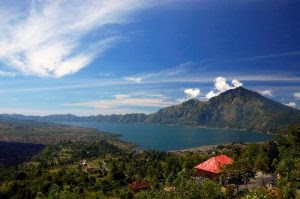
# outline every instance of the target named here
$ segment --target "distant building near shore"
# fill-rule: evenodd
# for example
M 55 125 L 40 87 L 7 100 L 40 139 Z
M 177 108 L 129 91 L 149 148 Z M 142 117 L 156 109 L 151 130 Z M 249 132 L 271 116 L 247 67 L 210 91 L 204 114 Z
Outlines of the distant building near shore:
M 235 161 L 233 159 L 225 155 L 218 155 L 220 156 L 215 156 L 201 163 L 194 167 L 197 169 L 196 174 L 198 176 L 211 178 L 212 179 L 218 177 L 221 171 L 222 167 L 226 166 L 225 165 L 231 164 Z

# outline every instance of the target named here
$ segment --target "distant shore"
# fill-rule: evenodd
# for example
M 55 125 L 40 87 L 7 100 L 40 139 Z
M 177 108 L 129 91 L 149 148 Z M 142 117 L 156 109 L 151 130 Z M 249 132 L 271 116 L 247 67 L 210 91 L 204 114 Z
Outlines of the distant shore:
M 209 129 L 226 130 L 230 130 L 242 132 L 248 132 L 264 134 L 274 134 L 269 132 L 255 131 L 249 130 L 245 128 L 238 128 L 222 127 L 207 126 L 197 125 L 195 123 L 195 125 L 182 124 L 180 123 L 176 124 L 160 123 L 152 123 L 155 124 L 167 125 L 174 126 L 183 126 L 193 128 L 200 128 Z
M 175 150 L 171 150 L 167 152 L 173 153 L 182 152 L 205 152 L 209 150 L 213 150 L 217 148 L 219 146 L 223 146 L 225 147 L 231 145 L 244 145 L 255 144 L 253 143 L 258 144 L 262 144 L 266 142 L 268 141 L 266 141 L 264 142 L 255 142 L 239 143 L 240 142 L 232 143 L 221 144 L 207 145 L 201 146 L 190 148 Z

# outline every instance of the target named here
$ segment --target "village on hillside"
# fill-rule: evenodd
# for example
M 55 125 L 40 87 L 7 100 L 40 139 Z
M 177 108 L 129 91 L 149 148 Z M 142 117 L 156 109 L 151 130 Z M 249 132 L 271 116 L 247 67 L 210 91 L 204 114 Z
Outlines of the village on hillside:
M 286 136 L 282 136 L 275 140 L 261 143 L 244 144 L 239 142 L 225 145 L 207 146 L 189 150 L 183 150 L 166 152 L 150 150 L 138 150 L 137 148 L 125 149 L 118 148 L 118 146 L 105 141 L 73 142 L 65 142 L 48 145 L 38 154 L 31 159 L 20 164 L 16 167 L 6 167 L 0 164 L 0 198 L 36 198 L 41 199 L 64 198 L 117 198 L 126 199 L 137 198 L 162 199 L 167 198 L 174 199 L 191 198 L 217 199 L 234 198 L 249 199 L 256 198 L 279 199 L 289 199 L 299 197 L 300 161 L 299 157 L 300 145 L 299 139 L 300 127 L 294 127 L 285 132 Z
M 234 158 L 224 155 L 234 148 L 247 147 L 245 143 L 239 143 L 235 143 L 224 145 L 216 145 L 199 147 L 195 149 L 189 149 L 169 152 L 170 154 L 174 154 L 179 157 L 184 157 L 188 153 L 207 155 L 207 154 L 214 155 L 206 160 L 195 165 L 191 174 L 190 178 L 198 183 L 202 183 L 207 180 L 211 180 L 218 184 L 222 187 L 221 191 L 224 193 L 230 191 L 232 196 L 242 191 L 254 191 L 261 188 L 268 190 L 272 197 L 276 198 L 280 198 L 280 190 L 274 186 L 276 184 L 276 180 L 280 179 L 280 174 L 269 173 L 265 170 L 256 170 L 254 173 L 252 170 L 242 171 L 245 173 L 240 173 L 241 171 L 230 170 L 235 162 Z M 106 161 L 102 160 L 100 166 L 94 162 L 89 162 L 86 160 L 81 160 L 79 163 L 83 171 L 90 173 L 90 174 L 100 172 L 100 173 L 109 172 Z M 147 179 L 139 179 L 128 184 L 128 188 L 135 194 L 142 191 L 150 191 L 155 183 Z M 176 193 L 176 186 L 163 186 L 163 191 L 167 193 Z M 133 151 L 137 154 L 143 154 L 144 151 L 134 147 Z

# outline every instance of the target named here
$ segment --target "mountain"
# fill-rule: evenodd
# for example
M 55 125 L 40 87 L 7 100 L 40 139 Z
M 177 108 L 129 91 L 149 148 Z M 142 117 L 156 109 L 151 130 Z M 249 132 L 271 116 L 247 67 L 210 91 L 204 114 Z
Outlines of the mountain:
M 123 123 L 138 122 L 147 122 L 167 124 L 180 124 L 192 126 L 198 126 L 224 128 L 250 130 L 248 131 L 268 132 L 272 133 L 296 124 L 300 124 L 300 111 L 267 98 L 255 92 L 249 90 L 239 86 L 238 88 L 229 90 L 205 102 L 194 99 L 189 100 L 180 104 L 161 109 L 157 112 L 149 115 L 143 114 L 109 115 L 101 115 L 82 117 L 70 114 L 64 115 L 35 116 L 13 115 L 4 114 L 0 115 L 0 119 L 11 120 L 9 119 L 28 120 L 32 120 L 46 122 L 117 122 Z
M 118 114 L 107 115 L 85 116 L 78 116 L 70 114 L 60 114 L 44 116 L 28 116 L 17 114 L 0 114 L 0 121 L 3 120 L 7 121 L 22 120 L 29 120 L 43 122 L 112 122 L 121 123 L 140 122 L 145 122 L 148 116 L 146 114 L 140 113 L 133 113 L 135 114 L 116 115 Z
M 206 102 L 199 101 L 195 99 L 190 100 L 178 105 L 164 108 L 148 116 L 147 121 L 150 122 L 155 122 L 171 124 L 197 125 L 201 126 L 212 127 L 238 129 L 243 129 L 252 131 L 267 132 L 274 132 L 281 129 L 285 129 L 290 126 L 300 123 L 300 111 L 267 98 L 255 92 L 249 90 L 239 86 L 238 88 L 226 91 L 218 96 L 212 98 Z

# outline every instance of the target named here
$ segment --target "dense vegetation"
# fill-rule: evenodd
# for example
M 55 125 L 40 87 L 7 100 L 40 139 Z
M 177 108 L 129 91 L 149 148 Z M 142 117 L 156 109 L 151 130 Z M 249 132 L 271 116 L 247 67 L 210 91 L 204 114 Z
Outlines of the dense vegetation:
M 204 102 L 193 99 L 178 105 L 164 108 L 155 113 L 149 115 L 141 114 L 113 115 L 101 115 L 84 117 L 80 117 L 73 115 L 52 115 L 43 117 L 37 116 L 7 115 L 1 115 L 1 118 L 10 119 L 14 119 L 44 121 L 62 121 L 69 122 L 74 121 L 91 122 L 152 122 L 168 124 L 181 124 L 195 126 L 193 125 L 212 127 L 238 129 L 244 129 L 252 131 L 267 132 L 273 133 L 279 129 L 285 129 L 290 126 L 300 123 L 300 111 L 296 109 L 289 107 L 262 96 L 255 92 L 240 87 L 225 92 L 216 97 L 211 98 L 208 102 Z
M 284 198 L 289 199 L 295 197 L 296 190 L 300 188 L 300 125 L 283 133 L 289 136 L 280 137 L 277 141 L 260 144 L 252 144 L 246 145 L 234 144 L 223 147 L 218 147 L 213 150 L 202 153 L 195 152 L 167 153 L 155 151 L 138 152 L 126 150 L 121 150 L 115 146 L 105 141 L 85 142 L 71 142 L 49 145 L 38 155 L 31 160 L 24 163 L 16 169 L 1 169 L 0 188 L 0 198 L 118 198 L 203 198 L 207 199 L 222 198 Z M 235 159 L 235 163 L 224 168 L 220 180 L 212 180 L 194 177 L 194 166 L 199 163 L 218 153 L 224 153 Z M 261 187 L 250 192 L 246 190 L 239 191 L 231 183 L 241 184 L 245 178 L 258 171 L 278 176 L 273 188 Z M 151 188 L 135 194 L 129 190 L 128 184 L 139 179 L 148 180 L 151 184 Z M 227 181 L 228 177 L 233 181 Z
M 74 127 L 75 126 L 64 125 L 53 123 L 40 122 L 5 119 L 1 118 L 0 121 L 0 164 L 7 166 L 13 166 L 31 158 L 33 156 L 40 152 L 46 146 L 44 145 L 62 143 L 70 141 L 74 142 L 83 141 L 87 142 L 92 141 L 101 141 L 105 140 L 109 143 L 119 148 L 124 149 L 129 149 L 135 146 L 129 143 L 124 142 L 118 139 L 118 135 L 104 132 L 94 129 Z
M 11 166 L 20 164 L 21 163 L 26 160 L 31 159 L 33 156 L 37 154 L 43 150 L 45 146 L 40 144 L 19 143 L 11 142 L 1 142 L 0 140 L 0 164 L 7 166 Z
M 11 142 L 27 143 L 44 144 L 42 145 L 52 144 L 69 141 L 74 141 L 72 142 L 82 141 L 108 140 L 109 142 L 124 148 L 129 148 L 133 146 L 118 139 L 118 135 L 104 132 L 95 129 L 75 127 L 73 126 L 54 123 L 44 122 L 27 121 L 15 120 L 6 120 L 0 119 L 0 141 Z

